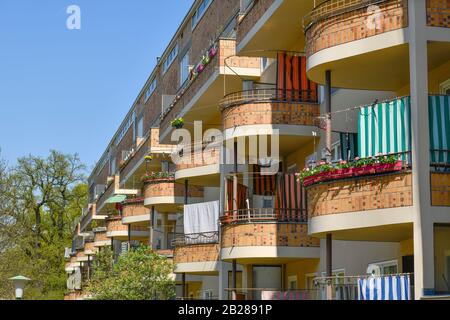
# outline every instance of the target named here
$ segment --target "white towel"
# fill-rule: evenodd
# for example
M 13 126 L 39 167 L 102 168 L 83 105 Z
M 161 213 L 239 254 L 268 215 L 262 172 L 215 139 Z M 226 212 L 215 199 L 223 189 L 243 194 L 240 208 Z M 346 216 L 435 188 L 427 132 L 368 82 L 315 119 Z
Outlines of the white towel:
M 219 201 L 209 202 L 196 204 L 186 205 L 184 207 L 184 232 L 186 235 L 193 234 L 213 232 L 218 232 L 219 208 Z

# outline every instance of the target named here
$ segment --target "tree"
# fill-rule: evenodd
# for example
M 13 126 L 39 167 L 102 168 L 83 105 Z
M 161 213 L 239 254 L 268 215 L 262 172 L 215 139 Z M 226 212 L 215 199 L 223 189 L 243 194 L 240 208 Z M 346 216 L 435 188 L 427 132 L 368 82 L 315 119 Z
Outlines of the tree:
M 11 286 L 3 280 L 20 273 L 34 279 L 25 292 L 27 299 L 62 299 L 65 291 L 66 283 L 66 277 L 64 269 L 64 248 L 70 246 L 76 219 L 80 216 L 82 208 L 87 205 L 88 189 L 83 175 L 85 167 L 80 161 L 77 155 L 67 155 L 52 150 L 47 158 L 36 157 L 32 155 L 18 159 L 16 166 L 8 168 L 4 162 L 0 160 L 0 298 L 11 298 Z
M 94 268 L 93 277 L 88 286 L 88 292 L 97 300 L 161 300 L 174 298 L 175 294 L 175 284 L 172 275 L 172 263 L 163 257 L 153 252 L 147 247 L 142 246 L 120 256 L 118 261 L 109 272 L 104 272 L 111 266 L 112 260 L 112 254 L 110 260 L 107 259 L 103 260 Z

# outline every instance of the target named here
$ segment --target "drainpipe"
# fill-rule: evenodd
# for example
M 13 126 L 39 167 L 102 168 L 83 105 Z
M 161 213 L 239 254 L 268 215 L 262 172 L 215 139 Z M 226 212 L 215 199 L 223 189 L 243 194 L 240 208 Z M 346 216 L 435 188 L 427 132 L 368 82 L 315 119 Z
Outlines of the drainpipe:
M 151 209 L 150 223 L 150 227 L 149 242 L 150 249 L 153 250 L 153 244 L 154 226 L 155 212 L 155 208 L 153 205 Z
M 186 279 L 186 275 L 184 272 L 182 275 L 183 299 L 185 299 L 187 298 L 187 290 Z M 184 204 L 187 205 L 188 203 L 189 185 L 189 184 L 188 180 L 185 180 L 184 200 Z
M 326 150 L 327 154 L 326 156 L 326 160 L 331 163 L 332 159 L 332 152 L 331 154 L 332 146 L 332 124 L 331 120 L 332 120 L 331 114 L 332 110 L 331 101 L 331 91 L 332 87 L 331 78 L 331 71 L 327 70 L 325 74 L 326 83 L 325 84 L 325 98 L 326 120 Z
M 131 224 L 129 224 L 128 227 L 128 251 L 132 250 L 131 249 Z
M 327 234 L 326 239 L 326 276 L 327 278 L 331 278 L 332 276 L 332 234 Z M 332 284 L 331 280 L 332 279 L 327 279 L 327 291 L 326 292 L 327 296 L 327 300 L 332 300 Z
M 232 300 L 237 300 L 237 294 L 236 290 L 237 284 L 237 261 L 235 258 L 232 262 L 232 289 L 233 287 L 232 294 Z

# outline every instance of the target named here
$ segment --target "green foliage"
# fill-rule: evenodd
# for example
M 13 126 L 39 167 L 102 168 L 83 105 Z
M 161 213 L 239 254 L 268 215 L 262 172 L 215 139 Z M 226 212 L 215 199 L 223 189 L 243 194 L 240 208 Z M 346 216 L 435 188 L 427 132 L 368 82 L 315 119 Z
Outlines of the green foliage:
M 107 252 L 101 253 L 98 257 L 97 265 L 94 269 L 92 278 L 88 286 L 88 292 L 97 300 L 162 300 L 175 298 L 175 284 L 171 276 L 173 267 L 171 262 L 165 258 L 153 252 L 147 247 L 142 246 L 120 256 L 118 262 L 112 266 L 112 252 Z
M 88 187 L 84 182 L 83 172 L 84 168 L 77 155 L 66 155 L 52 150 L 49 156 L 45 158 L 30 156 L 18 159 L 17 165 L 11 168 L 0 164 L 0 299 L 10 299 L 13 292 L 11 285 L 6 279 L 21 274 L 34 280 L 26 286 L 25 299 L 63 299 L 66 286 L 66 275 L 64 269 L 64 248 L 71 246 L 72 234 L 75 224 L 75 220 L 80 216 L 82 208 L 87 205 Z

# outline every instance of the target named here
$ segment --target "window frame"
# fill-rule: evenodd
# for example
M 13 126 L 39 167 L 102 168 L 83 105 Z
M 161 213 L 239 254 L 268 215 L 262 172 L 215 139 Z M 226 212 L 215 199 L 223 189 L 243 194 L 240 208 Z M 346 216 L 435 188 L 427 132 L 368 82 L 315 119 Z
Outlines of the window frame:
M 176 59 L 179 53 L 179 47 L 177 42 L 172 48 L 165 59 L 163 63 L 162 70 L 163 68 L 163 74 L 164 74 L 169 70 L 173 63 Z
M 197 26 L 212 3 L 213 3 L 214 0 L 203 0 L 197 7 L 194 13 L 191 18 L 191 30 L 193 31 Z M 206 1 L 208 1 L 208 4 L 204 7 L 202 12 L 198 15 L 199 10 L 205 2 Z

